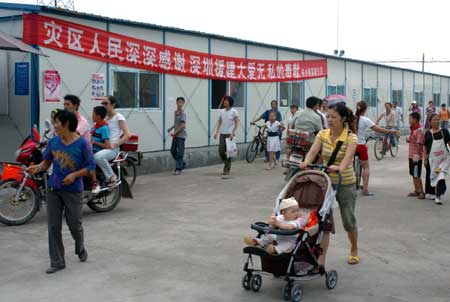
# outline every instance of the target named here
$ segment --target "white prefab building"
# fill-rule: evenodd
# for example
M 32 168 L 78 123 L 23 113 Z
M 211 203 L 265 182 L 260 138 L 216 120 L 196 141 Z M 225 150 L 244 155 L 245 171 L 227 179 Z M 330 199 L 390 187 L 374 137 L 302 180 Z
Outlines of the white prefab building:
M 275 82 L 263 83 L 243 82 L 196 78 L 136 69 L 55 50 L 41 46 L 40 50 L 47 56 L 39 56 L 0 50 L 0 125 L 2 133 L 8 132 L 8 147 L 2 152 L 11 152 L 29 132 L 32 124 L 36 124 L 42 128 L 52 109 L 62 107 L 62 102 L 47 102 L 44 95 L 44 71 L 57 70 L 61 78 L 60 96 L 67 94 L 77 94 L 82 101 L 80 113 L 89 118 L 93 107 L 101 104 L 92 95 L 92 74 L 104 74 L 105 93 L 117 96 L 120 103 L 120 111 L 126 117 L 132 131 L 139 135 L 140 151 L 144 153 L 169 150 L 171 141 L 166 131 L 172 124 L 176 98 L 181 95 L 187 100 L 186 105 L 188 138 L 185 145 L 189 148 L 217 145 L 219 141 L 213 140 L 213 132 L 217 122 L 220 99 L 226 93 L 235 97 L 235 108 L 239 111 L 240 125 L 237 136 L 238 142 L 245 143 L 252 139 L 255 132 L 249 123 L 269 108 L 271 100 L 279 100 L 280 111 L 286 116 L 292 103 L 303 107 L 308 96 L 324 97 L 334 93 L 347 95 L 350 107 L 363 98 L 370 104 L 368 116 L 373 119 L 382 112 L 384 102 L 397 101 L 406 112 L 414 99 L 422 105 L 429 100 L 434 100 L 435 104 L 449 103 L 449 77 L 316 53 L 274 45 L 270 45 L 215 35 L 104 17 L 40 6 L 0 3 L 0 31 L 22 40 L 24 14 L 35 14 L 59 19 L 143 40 L 209 54 L 258 60 L 303 60 L 326 59 L 328 72 L 327 77 L 295 82 Z M 16 81 L 25 81 L 23 73 L 15 74 L 20 62 L 29 62 L 28 88 Z M 12 155 L 2 154 L 3 158 L 11 159 Z

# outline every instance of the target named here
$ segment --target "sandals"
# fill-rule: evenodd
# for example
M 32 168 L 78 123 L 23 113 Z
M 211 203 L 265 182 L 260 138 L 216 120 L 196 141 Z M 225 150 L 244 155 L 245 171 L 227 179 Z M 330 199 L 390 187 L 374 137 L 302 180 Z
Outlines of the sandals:
M 425 194 L 423 193 L 419 193 L 417 196 L 418 199 L 423 199 L 421 200 L 425 199 Z
M 350 255 L 349 257 L 348 255 L 348 264 L 353 265 L 359 264 L 360 260 L 360 257 L 358 256 L 354 256 Z
M 416 197 L 420 194 L 417 192 L 412 192 L 407 195 L 409 197 Z

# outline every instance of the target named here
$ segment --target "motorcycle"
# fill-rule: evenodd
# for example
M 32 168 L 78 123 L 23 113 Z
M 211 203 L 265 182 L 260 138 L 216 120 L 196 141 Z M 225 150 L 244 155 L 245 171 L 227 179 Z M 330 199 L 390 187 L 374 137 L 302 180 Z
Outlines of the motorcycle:
M 41 142 L 39 134 L 36 128 L 33 128 L 33 134 L 25 139 L 16 153 L 17 163 L 3 163 L 1 172 L 0 197 L 0 222 L 9 225 L 21 225 L 26 223 L 32 219 L 35 215 L 46 203 L 46 199 L 49 189 L 47 180 L 51 171 L 46 171 L 32 175 L 26 172 L 26 168 L 32 164 L 38 164 L 42 159 L 42 154 L 46 144 L 46 140 Z M 137 139 L 135 134 L 131 145 L 126 143 L 121 146 L 121 150 L 115 159 L 111 161 L 111 165 L 118 178 L 117 182 L 113 186 L 103 186 L 103 189 L 97 194 L 87 191 L 83 191 L 83 203 L 96 212 L 107 212 L 112 210 L 119 204 L 121 197 L 128 198 L 133 198 L 123 170 L 122 165 L 127 162 L 128 154 L 128 150 L 134 150 L 137 146 Z M 97 180 L 100 184 L 104 185 L 106 180 L 101 170 L 97 166 L 96 170 L 97 176 Z M 84 188 L 90 188 L 90 178 L 84 178 Z M 44 137 L 48 138 L 49 130 L 46 130 Z
M 298 131 L 294 129 L 288 129 L 288 136 L 286 140 L 286 144 L 291 151 L 289 158 L 282 160 L 282 167 L 289 169 L 288 170 L 284 180 L 288 181 L 298 172 L 300 171 L 299 164 L 304 161 L 305 158 L 314 141 L 315 137 L 314 133 Z

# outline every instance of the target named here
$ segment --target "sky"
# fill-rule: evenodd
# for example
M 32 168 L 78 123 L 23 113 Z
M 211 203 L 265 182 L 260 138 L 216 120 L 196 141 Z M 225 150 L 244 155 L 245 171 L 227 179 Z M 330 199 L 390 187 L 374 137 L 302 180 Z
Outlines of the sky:
M 370 61 L 386 61 L 411 60 L 420 61 L 424 52 L 426 60 L 450 60 L 450 41 L 448 31 L 450 1 L 442 0 L 315 0 L 280 0 L 276 1 L 260 0 L 192 1 L 170 0 L 157 1 L 131 0 L 124 1 L 112 0 L 75 0 L 75 7 L 77 11 L 115 18 L 125 19 L 221 35 L 265 43 L 302 49 L 332 55 L 336 48 L 345 50 L 345 57 Z M 450 63 L 425 63 L 425 71 L 446 75 L 450 75 Z M 391 65 L 413 69 L 421 70 L 422 63 L 385 63 Z M 23 1 L 2 1 L 17 3 L 36 4 L 37 0 Z

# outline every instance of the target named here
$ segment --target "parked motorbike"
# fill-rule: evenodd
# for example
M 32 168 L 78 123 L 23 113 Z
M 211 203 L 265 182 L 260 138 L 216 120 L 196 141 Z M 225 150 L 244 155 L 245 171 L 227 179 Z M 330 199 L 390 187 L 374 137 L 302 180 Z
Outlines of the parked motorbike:
M 9 225 L 21 225 L 30 221 L 46 202 L 46 198 L 49 189 L 47 180 L 50 172 L 43 172 L 33 175 L 26 172 L 26 168 L 32 164 L 38 164 L 42 159 L 42 154 L 46 144 L 46 140 L 41 142 L 38 131 L 34 127 L 32 136 L 25 139 L 16 153 L 17 163 L 3 163 L 1 173 L 0 196 L 0 222 Z M 107 212 L 112 210 L 119 204 L 121 197 L 128 198 L 133 198 L 123 170 L 122 165 L 127 161 L 128 155 L 128 151 L 120 151 L 116 158 L 111 162 L 111 166 L 118 177 L 118 181 L 112 186 L 105 186 L 105 178 L 101 170 L 97 167 L 96 171 L 97 175 L 97 180 L 104 188 L 97 194 L 87 191 L 83 191 L 83 201 L 88 207 L 97 212 Z M 125 142 L 123 149 L 128 150 L 137 148 L 137 138 L 134 139 L 129 147 Z M 84 178 L 85 188 L 90 188 L 90 178 Z M 48 130 L 43 137 L 47 138 Z

